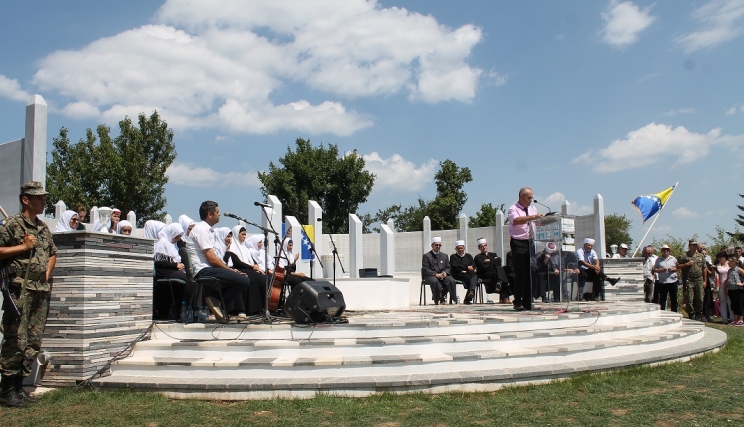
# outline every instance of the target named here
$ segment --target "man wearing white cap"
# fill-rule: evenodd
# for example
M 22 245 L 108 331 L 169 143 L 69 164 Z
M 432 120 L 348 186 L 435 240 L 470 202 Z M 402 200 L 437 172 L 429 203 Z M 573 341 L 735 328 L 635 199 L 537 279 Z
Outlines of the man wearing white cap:
M 465 304 L 471 304 L 474 297 L 478 278 L 476 273 L 474 260 L 471 254 L 465 252 L 465 240 L 457 240 L 455 249 L 457 253 L 450 255 L 450 265 L 453 278 L 462 282 L 467 292 L 464 301 Z
M 613 259 L 630 258 L 630 256 L 628 256 L 628 252 L 629 248 L 627 244 L 623 243 L 619 246 L 619 249 L 618 253 L 614 254 L 612 257 Z
M 510 293 L 508 280 L 506 272 L 502 265 L 502 260 L 496 253 L 488 251 L 488 245 L 486 239 L 482 237 L 477 239 L 478 247 L 480 253 L 474 257 L 475 264 L 478 277 L 482 280 L 486 288 L 486 293 L 500 293 L 500 302 L 509 303 L 509 298 Z
M 539 292 L 543 302 L 548 302 L 549 291 L 552 291 L 552 302 L 560 302 L 560 259 L 557 246 L 554 242 L 548 242 L 542 252 L 537 256 L 536 263 L 536 268 L 538 275 Z
M 583 246 L 576 251 L 580 269 L 579 280 L 579 293 L 583 296 L 583 300 L 592 301 L 599 295 L 599 289 L 601 285 L 601 277 L 600 279 L 601 269 L 599 259 L 593 248 L 595 240 L 590 238 L 585 238 Z M 588 279 L 592 282 L 592 293 L 584 292 L 585 284 Z
M 432 250 L 424 254 L 422 258 L 422 277 L 431 288 L 433 298 L 435 305 L 446 303 L 446 297 L 449 292 L 450 298 L 450 303 L 455 303 L 456 299 L 456 295 L 455 282 L 451 275 L 449 257 L 444 253 L 440 251 L 441 245 L 441 237 L 432 237 L 431 242 Z

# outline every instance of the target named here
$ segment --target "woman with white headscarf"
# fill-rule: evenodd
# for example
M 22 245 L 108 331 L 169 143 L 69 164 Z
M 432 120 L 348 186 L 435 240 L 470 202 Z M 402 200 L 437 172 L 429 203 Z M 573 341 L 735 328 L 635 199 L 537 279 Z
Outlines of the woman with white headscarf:
M 165 318 L 177 315 L 179 301 L 187 301 L 187 304 L 192 304 L 197 288 L 196 284 L 189 279 L 179 253 L 178 243 L 183 235 L 183 230 L 178 222 L 165 226 L 158 234 L 158 239 L 154 245 L 154 259 L 156 279 L 177 279 L 186 282 L 185 286 L 172 282 L 169 287 L 161 286 L 155 286 L 153 290 L 153 311 L 154 318 Z
M 278 266 L 284 269 L 285 280 L 289 285 L 292 290 L 298 284 L 309 279 L 304 273 L 296 271 L 296 262 L 299 258 L 300 254 L 293 254 L 293 241 L 290 239 L 285 239 L 283 246 L 283 249 L 278 259 Z
M 74 211 L 70 210 L 66 210 L 61 214 L 54 231 L 56 233 L 63 232 L 76 231 L 79 224 L 79 218 L 78 214 Z
M 246 307 L 249 313 L 260 312 L 263 307 L 263 300 L 268 279 L 266 275 L 258 271 L 258 266 L 252 258 L 250 249 L 245 245 L 247 233 L 245 227 L 239 225 L 232 228 L 233 239 L 227 249 L 227 252 L 223 260 L 226 264 L 230 262 L 234 268 L 247 275 L 251 280 L 251 285 L 246 294 Z
M 117 223 L 116 228 L 116 234 L 125 235 L 131 235 L 131 234 L 133 230 L 133 226 L 130 221 L 124 220 L 122 220 Z
M 158 233 L 167 225 L 161 221 L 153 220 L 149 220 L 144 223 L 143 229 L 143 236 L 149 239 L 158 240 Z
M 226 254 L 228 245 L 231 244 L 232 238 L 232 230 L 228 227 L 220 227 L 218 228 L 214 228 L 215 236 L 213 249 L 216 256 L 224 261 Z
M 249 250 L 250 255 L 254 263 L 254 264 L 258 266 L 258 271 L 263 274 L 266 274 L 264 252 L 263 254 L 262 248 L 264 237 L 263 235 L 252 235 L 246 239 L 245 243 Z
M 178 217 L 178 221 L 184 231 L 183 237 L 182 238 L 184 242 L 188 243 L 190 240 L 189 236 L 191 231 L 196 223 L 191 218 L 186 215 L 182 215 Z

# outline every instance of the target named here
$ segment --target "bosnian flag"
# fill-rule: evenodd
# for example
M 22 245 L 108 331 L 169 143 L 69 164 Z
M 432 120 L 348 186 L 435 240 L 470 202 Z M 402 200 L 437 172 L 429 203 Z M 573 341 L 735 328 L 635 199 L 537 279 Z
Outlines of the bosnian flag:
M 669 199 L 677 184 L 675 184 L 667 189 L 655 194 L 645 195 L 638 196 L 632 203 L 636 208 L 643 218 L 644 223 L 651 217 L 661 210 Z
M 313 236 L 314 234 L 313 229 L 315 228 L 311 225 L 304 225 L 301 230 L 302 234 L 302 238 L 301 247 L 302 248 L 301 255 L 301 260 L 308 260 L 313 259 L 313 254 L 311 248 L 311 242 L 314 243 L 311 239 L 306 232 Z

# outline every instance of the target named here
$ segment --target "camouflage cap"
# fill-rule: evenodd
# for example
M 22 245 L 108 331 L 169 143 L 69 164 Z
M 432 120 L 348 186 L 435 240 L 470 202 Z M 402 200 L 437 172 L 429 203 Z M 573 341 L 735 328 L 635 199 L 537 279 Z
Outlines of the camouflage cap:
M 37 181 L 30 181 L 21 185 L 21 195 L 49 195 L 51 194 L 45 191 L 42 183 Z
M 689 245 L 698 245 L 698 243 L 696 239 L 690 239 L 688 242 Z

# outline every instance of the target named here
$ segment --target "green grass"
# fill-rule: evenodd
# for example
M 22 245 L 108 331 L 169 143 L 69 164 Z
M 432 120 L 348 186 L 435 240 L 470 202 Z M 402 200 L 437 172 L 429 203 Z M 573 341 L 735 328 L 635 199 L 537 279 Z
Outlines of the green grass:
M 0 426 L 182 426 L 186 425 L 219 426 L 461 426 L 469 425 L 520 426 L 701 426 L 744 425 L 744 328 L 717 326 L 728 334 L 729 342 L 721 351 L 685 362 L 655 367 L 634 368 L 601 375 L 584 375 L 549 384 L 512 387 L 489 393 L 408 394 L 402 395 L 383 394 L 365 398 L 342 398 L 323 395 L 307 400 L 278 399 L 261 401 L 227 402 L 184 400 L 171 400 L 156 394 L 124 391 L 102 392 L 91 390 L 62 389 L 43 395 L 37 405 L 21 409 L 0 408 Z

